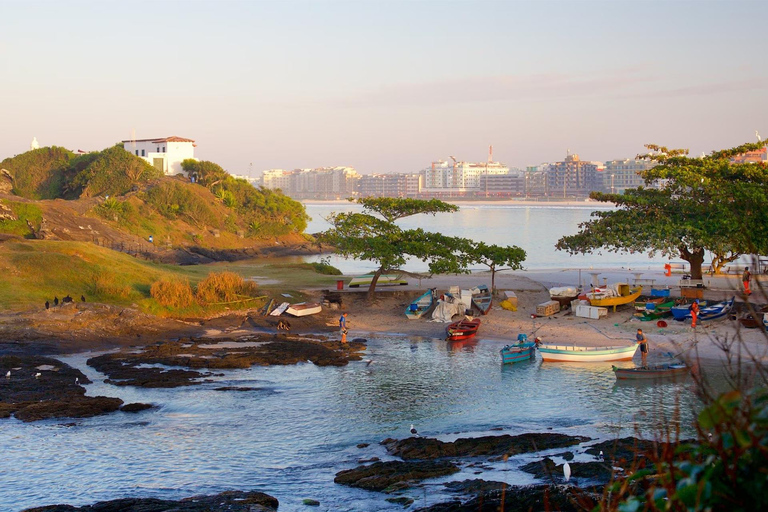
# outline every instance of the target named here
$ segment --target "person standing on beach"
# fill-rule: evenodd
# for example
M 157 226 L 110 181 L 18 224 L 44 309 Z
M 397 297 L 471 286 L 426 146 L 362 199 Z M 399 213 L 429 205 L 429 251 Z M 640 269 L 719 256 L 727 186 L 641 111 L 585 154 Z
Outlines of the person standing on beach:
M 636 338 L 637 342 L 640 346 L 641 355 L 642 361 L 642 365 L 646 366 L 647 362 L 648 348 L 648 341 L 641 328 L 637 330 Z
M 750 284 L 751 278 L 751 274 L 749 270 L 749 267 L 745 267 L 745 269 L 742 275 L 742 279 L 744 288 L 744 291 L 746 295 L 751 295 Z
M 694 328 L 696 327 L 698 315 L 699 313 L 699 301 L 697 298 L 691 305 L 690 309 L 692 321 L 691 325 L 693 329 Z

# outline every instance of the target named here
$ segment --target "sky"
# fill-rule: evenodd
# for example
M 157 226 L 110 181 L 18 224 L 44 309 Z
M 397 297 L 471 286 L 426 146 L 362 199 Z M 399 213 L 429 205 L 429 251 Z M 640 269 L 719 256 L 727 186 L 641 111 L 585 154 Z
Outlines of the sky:
M 262 170 L 352 165 L 361 173 L 415 172 L 442 158 L 485 162 L 491 144 L 494 159 L 515 168 L 562 160 L 569 150 L 585 160 L 601 161 L 636 157 L 649 142 L 699 154 L 755 141 L 755 130 L 768 137 L 768 72 L 765 53 L 768 1 L 661 1 L 625 0 L 601 1 L 400 1 L 396 0 L 252 1 L 0 1 L 0 160 L 27 151 L 34 136 L 42 146 L 58 145 L 73 150 L 101 150 L 122 140 L 177 136 L 196 140 L 196 157 L 218 163 L 233 174 L 259 176 Z

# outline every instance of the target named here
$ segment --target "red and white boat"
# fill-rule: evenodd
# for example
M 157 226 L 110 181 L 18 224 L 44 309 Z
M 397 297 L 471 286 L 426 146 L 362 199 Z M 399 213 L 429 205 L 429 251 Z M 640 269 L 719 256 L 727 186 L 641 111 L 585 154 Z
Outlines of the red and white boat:
M 481 322 L 480 319 L 466 319 L 452 323 L 446 328 L 447 338 L 450 341 L 464 340 L 475 336 L 479 328 Z

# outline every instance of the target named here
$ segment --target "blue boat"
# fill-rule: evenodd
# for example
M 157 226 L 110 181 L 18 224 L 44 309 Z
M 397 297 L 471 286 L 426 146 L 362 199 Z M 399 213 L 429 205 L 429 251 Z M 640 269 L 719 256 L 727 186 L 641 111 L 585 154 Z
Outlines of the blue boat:
M 436 290 L 435 288 L 431 288 L 408 306 L 405 311 L 405 315 L 410 319 L 418 319 L 430 311 L 435 304 L 435 294 Z
M 509 364 L 533 359 L 537 342 L 527 342 L 527 335 L 523 334 L 518 334 L 518 344 L 508 345 L 504 346 L 500 351 L 502 360 L 502 364 Z
M 717 303 L 701 308 L 697 317 L 699 321 L 711 320 L 721 318 L 727 315 L 731 310 L 735 300 L 735 296 L 730 299 L 730 300 Z M 671 308 L 671 311 L 675 320 L 683 321 L 691 317 L 690 308 L 690 304 L 686 304 Z

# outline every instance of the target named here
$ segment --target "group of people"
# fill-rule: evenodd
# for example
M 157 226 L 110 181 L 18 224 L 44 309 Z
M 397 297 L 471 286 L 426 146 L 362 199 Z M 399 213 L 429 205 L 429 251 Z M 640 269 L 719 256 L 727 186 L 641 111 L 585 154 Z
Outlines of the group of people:
M 61 301 L 61 303 L 70 303 L 75 301 L 70 295 L 66 295 Z M 53 305 L 58 306 L 60 301 L 56 295 L 53 300 Z M 49 309 L 51 305 L 47 299 L 45 305 L 45 309 Z M 81 302 L 86 302 L 86 298 L 82 295 L 80 296 Z

